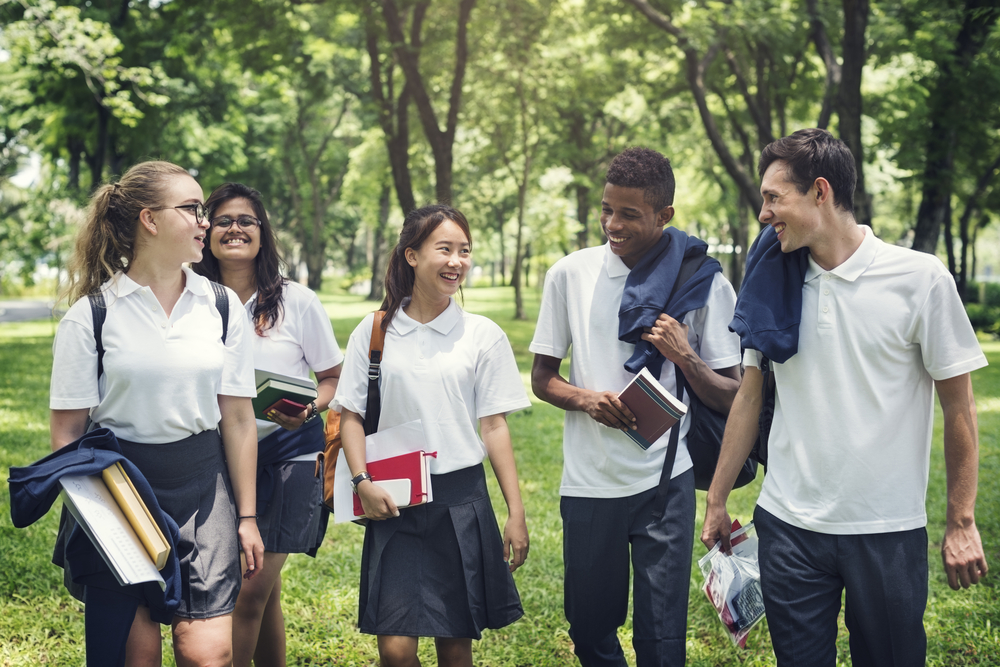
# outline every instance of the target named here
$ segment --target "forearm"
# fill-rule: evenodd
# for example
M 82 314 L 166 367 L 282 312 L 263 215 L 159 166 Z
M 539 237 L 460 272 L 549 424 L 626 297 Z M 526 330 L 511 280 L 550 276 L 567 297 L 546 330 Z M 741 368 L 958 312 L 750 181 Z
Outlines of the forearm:
M 555 370 L 536 364 L 532 370 L 532 391 L 540 399 L 566 411 L 583 411 L 586 397 L 593 392 L 588 390 L 572 385 Z
M 717 465 L 707 499 L 709 505 L 719 505 L 724 506 L 746 459 L 750 455 L 758 435 L 758 421 L 762 404 L 762 376 L 758 368 L 748 367 L 732 405 L 727 421 Z
M 363 420 L 357 413 L 344 409 L 341 413 L 341 438 L 346 460 L 352 477 L 366 469 L 366 456 L 364 426 Z
M 966 528 L 974 523 L 974 514 L 977 491 L 979 462 L 977 417 L 970 379 L 966 375 L 946 381 L 937 383 L 939 396 L 941 400 L 944 419 L 944 448 L 947 482 L 947 522 L 950 527 Z
M 219 401 L 222 417 L 219 427 L 236 504 L 238 516 L 250 516 L 256 514 L 257 437 L 256 424 L 250 398 L 227 396 L 220 396 Z
M 480 419 L 481 429 L 481 435 L 485 444 L 488 456 L 508 508 L 508 515 L 524 517 L 524 508 L 520 492 L 515 460 L 508 426 L 504 415 L 494 415 Z
M 69 444 L 84 435 L 87 419 L 89 415 L 89 408 L 73 410 L 50 410 L 50 444 L 53 452 Z
M 680 368 L 689 386 L 704 404 L 714 410 L 723 414 L 728 414 L 731 409 L 741 383 L 738 366 L 715 370 L 711 369 L 698 355 L 691 351 L 676 362 Z
M 317 388 L 318 396 L 316 400 L 317 407 L 320 412 L 327 410 L 335 395 L 339 383 L 339 379 L 342 365 L 339 365 L 333 368 L 316 373 L 318 384 Z

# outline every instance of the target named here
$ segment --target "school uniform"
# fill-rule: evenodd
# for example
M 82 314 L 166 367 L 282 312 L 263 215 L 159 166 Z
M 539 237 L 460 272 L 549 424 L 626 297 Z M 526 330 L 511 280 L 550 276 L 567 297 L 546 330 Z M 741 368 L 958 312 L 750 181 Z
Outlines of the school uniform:
M 60 323 L 53 347 L 54 359 L 50 390 L 50 408 L 64 410 L 89 408 L 92 421 L 113 431 L 125 456 L 136 465 L 150 484 L 162 509 L 177 523 L 181 534 L 176 547 L 182 573 L 181 600 L 175 615 L 185 618 L 210 618 L 232 612 L 241 581 L 235 505 L 218 427 L 221 417 L 218 395 L 254 397 L 252 352 L 246 342 L 246 319 L 235 294 L 227 290 L 230 305 L 227 338 L 223 344 L 221 319 L 209 281 L 185 268 L 185 288 L 168 317 L 152 292 L 119 272 L 102 289 L 108 309 L 102 335 L 104 348 L 103 373 L 98 379 L 93 322 L 88 298 L 77 300 Z
M 316 455 L 324 449 L 325 441 L 322 419 L 315 419 L 290 432 L 271 421 L 257 419 L 258 449 L 257 503 L 258 526 L 266 551 L 277 553 L 307 553 L 314 556 L 324 536 L 326 524 L 322 509 L 322 477 L 316 475 Z M 283 285 L 281 311 L 277 322 L 260 336 L 254 331 L 253 310 L 259 295 L 255 292 L 245 304 L 255 369 L 308 379 L 310 371 L 323 371 L 337 366 L 344 361 L 327 314 L 315 293 L 298 283 L 287 281 Z
M 464 312 L 453 299 L 443 313 L 427 324 L 416 322 L 400 308 L 387 327 L 381 369 L 381 406 L 379 431 L 420 419 L 429 450 L 438 454 L 429 460 L 434 502 L 401 510 L 399 517 L 367 523 L 363 554 L 359 603 L 359 627 L 365 634 L 480 638 L 482 629 L 504 627 L 524 615 L 513 579 L 502 557 L 502 540 L 486 488 L 482 463 L 487 451 L 476 429 L 479 418 L 521 410 L 530 405 L 509 343 L 501 329 L 489 319 Z M 352 333 L 334 406 L 365 416 L 368 382 L 368 354 L 373 317 L 369 314 Z

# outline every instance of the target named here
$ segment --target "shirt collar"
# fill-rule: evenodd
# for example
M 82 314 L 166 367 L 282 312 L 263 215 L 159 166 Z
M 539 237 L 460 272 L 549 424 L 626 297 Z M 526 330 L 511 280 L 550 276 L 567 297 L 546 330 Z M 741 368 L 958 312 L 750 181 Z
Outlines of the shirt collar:
M 122 272 L 118 272 L 102 286 L 102 290 L 117 300 L 144 288 L 126 274 Z M 191 268 L 184 266 L 183 271 L 186 277 L 184 290 L 199 296 L 209 295 L 210 288 L 208 279 L 196 273 Z
M 607 275 L 611 278 L 616 278 L 628 275 L 631 271 L 621 258 L 613 253 L 610 247 L 610 243 L 604 243 L 605 253 L 604 262 Z
M 847 282 L 854 282 L 870 266 L 876 255 L 878 244 L 878 240 L 867 225 L 859 225 L 864 235 L 862 243 L 848 259 L 828 272 Z M 809 264 L 805 278 L 806 282 L 814 280 L 827 271 L 817 264 L 810 253 L 808 258 Z
M 393 317 L 390 325 L 402 337 L 420 326 L 427 326 L 443 336 L 449 334 L 461 318 L 461 309 L 453 298 L 449 298 L 449 304 L 445 310 L 433 320 L 425 324 L 416 321 L 404 312 L 403 307 L 409 303 L 410 298 L 406 297 Z

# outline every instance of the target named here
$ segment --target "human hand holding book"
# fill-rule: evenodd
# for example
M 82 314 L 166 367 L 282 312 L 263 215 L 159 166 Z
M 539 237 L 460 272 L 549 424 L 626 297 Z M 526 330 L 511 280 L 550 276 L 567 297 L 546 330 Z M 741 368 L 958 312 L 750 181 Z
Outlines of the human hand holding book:
M 636 428 L 623 430 L 639 447 L 646 450 L 680 420 L 687 411 L 687 406 L 665 389 L 644 366 L 633 378 L 618 397 L 636 417 Z

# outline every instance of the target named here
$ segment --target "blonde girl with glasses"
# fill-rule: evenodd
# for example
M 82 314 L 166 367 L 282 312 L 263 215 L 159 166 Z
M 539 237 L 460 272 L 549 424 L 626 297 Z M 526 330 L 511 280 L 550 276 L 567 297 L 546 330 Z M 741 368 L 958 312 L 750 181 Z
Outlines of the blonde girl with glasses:
M 55 339 L 50 398 L 51 447 L 58 450 L 83 435 L 89 420 L 114 432 L 124 455 L 138 467 L 152 487 L 162 509 L 180 526 L 180 540 L 175 546 L 181 564 L 180 603 L 171 623 L 177 665 L 230 665 L 232 658 L 232 616 L 241 582 L 240 552 L 246 557 L 248 579 L 263 568 L 263 545 L 255 521 L 256 428 L 250 399 L 255 393 L 252 356 L 245 318 L 236 295 L 228 290 L 229 310 L 226 339 L 212 284 L 184 265 L 201 259 L 207 236 L 201 187 L 185 170 L 170 163 L 153 161 L 134 165 L 117 183 L 101 186 L 92 198 L 87 220 L 77 235 L 67 295 L 72 305 L 61 322 Z M 161 665 L 160 628 L 141 601 L 133 599 L 136 610 L 119 665 Z M 98 354 L 88 294 L 102 293 L 107 312 L 103 328 L 103 371 L 98 378 Z M 116 592 L 123 601 L 135 596 L 135 587 L 122 587 Z M 88 594 L 72 586 L 74 595 Z M 57 562 L 67 553 L 56 553 Z

